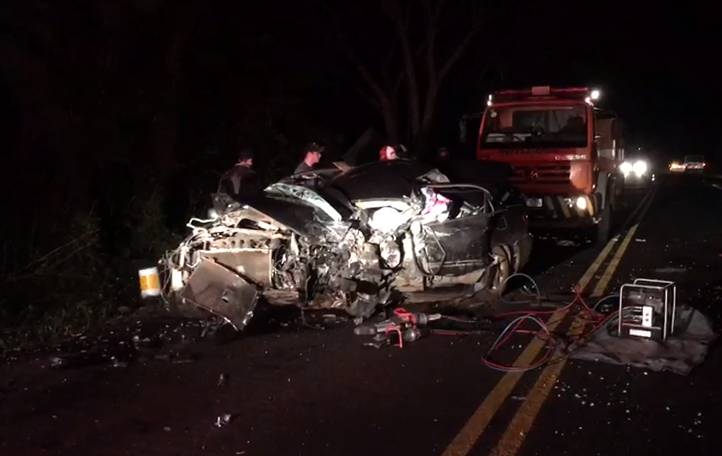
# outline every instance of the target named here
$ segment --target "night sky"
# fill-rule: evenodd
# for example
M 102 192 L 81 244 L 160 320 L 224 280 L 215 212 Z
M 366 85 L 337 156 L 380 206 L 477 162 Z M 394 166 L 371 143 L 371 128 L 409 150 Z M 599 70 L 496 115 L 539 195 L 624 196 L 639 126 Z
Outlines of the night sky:
M 240 147 L 253 147 L 257 152 L 257 167 L 268 181 L 289 173 L 298 161 L 301 146 L 311 139 L 327 143 L 327 160 L 339 157 L 369 126 L 384 134 L 384 123 L 363 94 L 369 92 L 342 43 L 346 43 L 374 72 L 396 74 L 401 59 L 384 60 L 397 38 L 381 2 L 332 2 L 321 0 L 264 3 L 149 0 L 77 0 L 62 2 L 31 0 L 5 3 L 0 12 L 0 146 L 2 150 L 3 190 L 32 189 L 12 203 L 19 217 L 27 217 L 31 207 L 101 208 L 106 220 L 121 215 L 141 196 L 160 191 L 172 209 L 167 222 L 174 225 L 203 206 L 220 173 L 232 164 Z M 603 88 L 602 106 L 617 111 L 627 123 L 628 144 L 643 148 L 663 161 L 689 153 L 700 153 L 717 162 L 722 156 L 722 143 L 719 132 L 722 91 L 719 60 L 722 28 L 719 11 L 693 2 L 664 7 L 661 2 L 461 1 L 448 3 L 439 25 L 439 56 L 449 55 L 476 19 L 481 26 L 439 89 L 434 121 L 425 144 L 428 150 L 455 141 L 459 117 L 466 113 L 478 112 L 490 90 L 538 85 L 587 85 Z M 408 9 L 411 28 L 420 26 L 419 2 Z M 419 32 L 411 33 L 412 47 L 417 45 Z
M 251 6 L 233 2 L 185 2 L 182 7 L 158 0 L 131 1 L 67 2 L 61 7 L 48 2 L 23 2 L 8 8 L 2 16 L 4 57 L 0 71 L 4 116 L 4 150 L 16 145 L 12 134 L 17 130 L 23 95 L 13 80 L 23 62 L 8 57 L 8 47 L 43 46 L 39 53 L 61 59 L 68 46 L 77 46 L 72 65 L 93 66 L 103 53 L 103 45 L 121 49 L 127 59 L 119 69 L 151 91 L 160 83 L 152 62 L 161 57 L 163 43 L 179 28 L 187 29 L 180 60 L 184 89 L 173 102 L 187 111 L 204 111 L 203 120 L 193 119 L 196 147 L 202 148 L 235 121 L 254 122 L 264 115 L 258 111 L 287 110 L 301 118 L 309 137 L 336 132 L 350 142 L 369 125 L 379 125 L 378 116 L 358 97 L 350 65 L 334 44 L 339 27 L 362 35 L 370 50 L 386 45 L 389 37 L 379 30 L 389 26 L 375 5 L 356 15 L 357 23 L 340 23 L 327 4 L 323 1 Z M 717 130 L 721 118 L 717 105 L 721 95 L 719 63 L 721 30 L 719 11 L 691 2 L 676 6 L 664 6 L 659 2 L 517 2 L 489 3 L 489 17 L 441 91 L 437 127 L 445 141 L 462 113 L 478 110 L 486 93 L 493 89 L 528 86 L 532 84 L 591 85 L 604 88 L 604 105 L 619 112 L 626 120 L 631 142 L 652 146 L 670 154 L 691 150 L 718 155 L 721 144 Z M 93 88 L 64 86 L 64 103 L 85 104 L 94 97 Z M 120 78 L 99 88 L 123 96 L 129 81 Z M 464 27 L 464 19 L 447 15 L 445 27 Z M 300 142 L 304 132 L 295 132 L 292 141 Z M 47 42 L 31 43 L 43 34 Z M 52 73 L 37 78 L 53 80 Z

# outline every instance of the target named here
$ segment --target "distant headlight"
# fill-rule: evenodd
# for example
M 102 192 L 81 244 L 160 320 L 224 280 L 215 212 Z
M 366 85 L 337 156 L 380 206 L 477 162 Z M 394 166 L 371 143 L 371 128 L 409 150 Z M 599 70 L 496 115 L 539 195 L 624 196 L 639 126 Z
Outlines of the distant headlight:
M 620 170 L 626 178 L 633 170 L 633 166 L 631 163 L 624 161 L 626 162 L 621 163 L 619 167 Z
M 637 177 L 641 177 L 647 173 L 648 169 L 648 165 L 645 161 L 641 160 L 637 160 L 633 165 L 632 169 L 635 174 Z

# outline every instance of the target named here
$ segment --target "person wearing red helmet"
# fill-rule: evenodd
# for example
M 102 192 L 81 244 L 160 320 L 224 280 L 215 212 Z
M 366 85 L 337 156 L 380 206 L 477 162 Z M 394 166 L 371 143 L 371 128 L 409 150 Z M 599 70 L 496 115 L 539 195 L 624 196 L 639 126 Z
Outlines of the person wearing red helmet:
M 385 145 L 380 149 L 379 154 L 379 161 L 386 161 L 395 160 L 399 158 L 398 153 L 395 147 L 390 145 Z

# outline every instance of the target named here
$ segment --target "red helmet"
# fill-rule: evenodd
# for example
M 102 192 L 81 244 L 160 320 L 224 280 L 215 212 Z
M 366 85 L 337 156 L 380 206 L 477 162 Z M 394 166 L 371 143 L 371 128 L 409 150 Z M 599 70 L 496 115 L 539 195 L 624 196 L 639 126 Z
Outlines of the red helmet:
M 379 160 L 382 161 L 393 160 L 398 158 L 398 154 L 395 147 L 389 145 L 385 145 L 380 149 L 379 154 Z

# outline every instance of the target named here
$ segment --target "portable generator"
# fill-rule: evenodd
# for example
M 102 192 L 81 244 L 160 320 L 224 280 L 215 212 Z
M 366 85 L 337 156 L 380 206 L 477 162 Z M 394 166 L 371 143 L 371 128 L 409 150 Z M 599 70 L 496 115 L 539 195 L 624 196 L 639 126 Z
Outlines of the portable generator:
M 658 341 L 664 341 L 673 333 L 675 321 L 676 307 L 676 286 L 673 282 L 660 280 L 639 278 L 632 283 L 622 284 L 619 294 L 619 312 L 618 333 L 620 337 L 630 337 L 650 339 Z

